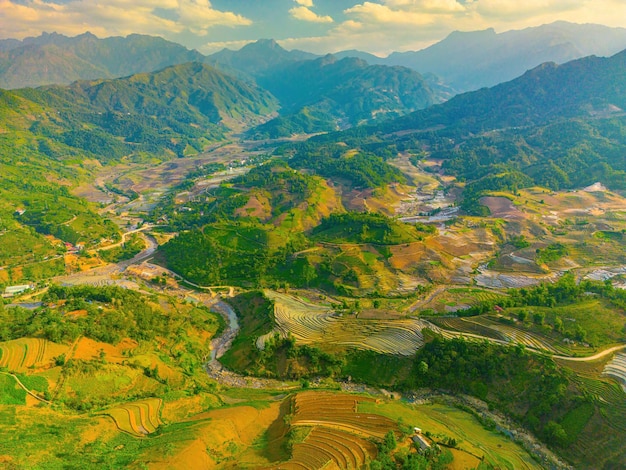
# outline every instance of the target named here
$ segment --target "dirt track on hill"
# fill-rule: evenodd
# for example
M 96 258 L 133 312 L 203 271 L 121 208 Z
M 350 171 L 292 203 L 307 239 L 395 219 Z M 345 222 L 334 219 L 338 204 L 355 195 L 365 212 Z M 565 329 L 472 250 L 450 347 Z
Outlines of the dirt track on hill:
M 626 345 L 620 345 L 605 350 L 598 353 L 592 356 L 580 357 L 563 356 L 559 355 L 553 355 L 552 358 L 555 359 L 565 360 L 579 362 L 584 362 L 593 361 L 599 359 L 619 350 L 626 349 Z

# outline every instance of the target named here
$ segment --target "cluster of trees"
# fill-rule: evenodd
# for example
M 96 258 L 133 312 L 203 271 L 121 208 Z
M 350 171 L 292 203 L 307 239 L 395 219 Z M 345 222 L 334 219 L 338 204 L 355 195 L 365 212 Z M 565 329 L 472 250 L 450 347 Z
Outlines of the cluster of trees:
M 389 431 L 378 445 L 378 455 L 370 464 L 370 470 L 445 470 L 453 462 L 454 457 L 450 451 L 446 449 L 442 449 L 439 445 L 434 445 L 432 448 L 422 452 L 408 452 L 404 449 L 398 453 L 396 436 L 393 431 Z
M 494 404 L 519 419 L 533 431 L 547 439 L 554 437 L 555 427 L 565 412 L 585 400 L 565 372 L 558 368 L 550 358 L 527 352 L 522 345 L 507 347 L 487 342 L 467 341 L 461 338 L 448 340 L 436 338 L 417 351 L 414 361 L 414 373 L 409 381 L 410 386 L 442 388 L 457 393 L 465 393 L 473 395 Z M 562 436 L 558 444 L 566 442 L 566 436 Z
M 0 340 L 3 341 L 25 337 L 40 337 L 59 343 L 72 341 L 82 335 L 95 340 L 115 345 L 124 338 L 129 338 L 139 341 L 151 340 L 158 336 L 167 338 L 178 335 L 183 319 L 173 315 L 165 315 L 156 304 L 151 303 L 148 298 L 134 291 L 113 286 L 99 287 L 89 286 L 67 287 L 51 285 L 43 300 L 49 305 L 33 311 L 24 309 L 18 307 L 0 310 Z M 184 319 L 192 326 L 212 331 L 221 327 L 220 320 L 202 307 L 197 307 L 192 315 Z M 66 317 L 67 313 L 83 310 L 87 313 L 76 318 Z
M 114 263 L 132 258 L 139 253 L 145 248 L 145 244 L 142 238 L 139 234 L 133 234 L 125 243 L 118 247 L 107 250 L 100 250 L 98 253 L 103 260 Z
M 334 213 L 324 219 L 311 233 L 314 239 L 336 242 L 369 243 L 383 245 L 395 245 L 422 240 L 427 233 L 433 234 L 436 230 L 434 226 L 419 224 L 405 224 L 384 215 L 368 212 L 352 212 Z
M 306 169 L 311 170 L 324 177 L 335 180 L 340 179 L 358 188 L 373 188 L 380 187 L 393 182 L 405 182 L 406 178 L 401 171 L 387 163 L 380 154 L 365 150 L 358 150 L 354 153 L 348 152 L 346 146 L 338 143 L 326 142 L 322 140 L 313 140 L 295 145 L 291 151 L 293 155 L 290 160 L 290 165 L 298 169 Z
M 422 240 L 425 234 L 431 234 L 436 231 L 436 227 L 422 224 L 405 224 L 381 214 L 365 212 L 355 212 L 351 211 L 344 213 L 334 213 L 323 219 L 319 225 L 312 230 L 312 235 L 314 239 L 339 242 L 368 243 L 386 245 L 402 244 Z
M 555 243 L 547 246 L 546 248 L 537 250 L 536 262 L 539 264 L 542 264 L 556 261 L 569 254 L 566 246 L 560 243 Z

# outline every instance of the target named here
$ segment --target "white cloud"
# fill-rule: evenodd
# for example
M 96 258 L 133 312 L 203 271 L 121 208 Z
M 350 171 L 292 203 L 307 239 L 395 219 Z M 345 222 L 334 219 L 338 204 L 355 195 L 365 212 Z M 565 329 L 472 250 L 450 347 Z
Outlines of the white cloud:
M 465 6 L 456 0 L 387 0 L 382 2 L 393 8 L 407 9 L 415 11 L 428 12 L 459 12 L 465 10 Z
M 304 6 L 298 6 L 300 7 L 295 7 L 289 10 L 290 15 L 299 20 L 310 22 L 321 23 L 332 23 L 333 21 L 332 17 L 328 16 L 321 16 L 317 14 L 308 8 Z
M 355 16 L 361 20 L 379 24 L 418 25 L 427 24 L 432 22 L 432 17 L 422 12 L 416 11 L 397 9 L 393 9 L 387 6 L 376 3 L 366 2 L 345 10 L 346 14 Z
M 372 0 L 360 2 L 344 11 L 349 20 L 361 25 L 361 31 L 356 33 L 345 21 L 328 33 L 333 39 L 329 44 L 337 44 L 336 51 L 341 48 L 339 44 L 352 45 L 356 43 L 360 49 L 381 53 L 396 50 L 417 50 L 442 39 L 454 30 L 474 31 L 493 27 L 499 32 L 541 25 L 560 20 L 578 23 L 595 23 L 618 27 L 626 27 L 626 2 L 621 0 L 468 0 L 464 2 L 460 0 Z
M 97 0 L 75 0 L 52 2 L 41 0 L 28 0 L 18 3 L 12 0 L 0 0 L 0 30 L 5 37 L 21 38 L 32 35 L 37 35 L 44 31 L 54 31 L 68 35 L 78 34 L 89 30 L 98 36 L 123 35 L 133 33 L 168 35 L 188 31 L 198 35 L 204 35 L 215 25 L 235 26 L 244 26 L 252 24 L 251 20 L 232 12 L 220 11 L 213 8 L 209 0 L 109 0 L 105 2 Z M 159 15 L 159 11 L 167 12 L 167 19 Z
M 270 5 L 290 4 L 290 15 L 302 22 L 298 27 L 304 37 L 287 39 L 280 41 L 285 48 L 299 48 L 320 53 L 354 48 L 382 54 L 395 50 L 417 50 L 436 42 L 455 30 L 472 31 L 493 27 L 498 32 L 535 26 L 561 20 L 577 23 L 594 23 L 626 27 L 626 0 L 353 0 L 342 16 L 325 16 L 316 10 L 316 0 L 262 0 Z M 205 52 L 225 47 L 236 48 L 247 43 L 232 33 L 222 33 L 222 29 L 214 26 L 242 27 L 253 24 L 251 20 L 235 12 L 218 10 L 208 0 L 0 0 L 0 36 L 20 38 L 39 35 L 43 31 L 54 31 L 70 35 L 80 34 L 88 30 L 100 37 L 138 33 L 159 35 L 199 47 Z M 279 15 L 274 18 L 263 18 L 251 28 L 242 28 L 246 38 L 283 36 Z

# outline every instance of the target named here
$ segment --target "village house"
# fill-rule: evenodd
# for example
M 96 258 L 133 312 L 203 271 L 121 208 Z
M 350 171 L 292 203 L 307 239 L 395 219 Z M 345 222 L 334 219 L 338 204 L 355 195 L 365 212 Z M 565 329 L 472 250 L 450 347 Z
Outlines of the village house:
M 9 298 L 24 292 L 34 287 L 35 286 L 31 284 L 27 284 L 25 285 L 20 285 L 10 286 L 6 287 L 4 292 L 1 297 L 8 298 Z

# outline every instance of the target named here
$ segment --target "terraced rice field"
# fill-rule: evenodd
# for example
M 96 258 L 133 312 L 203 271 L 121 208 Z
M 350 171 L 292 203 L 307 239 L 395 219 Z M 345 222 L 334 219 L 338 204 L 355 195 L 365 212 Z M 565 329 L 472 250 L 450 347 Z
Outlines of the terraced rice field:
M 46 365 L 56 357 L 64 353 L 69 349 L 68 346 L 61 345 L 39 338 L 23 338 L 19 339 L 0 343 L 0 367 L 5 367 L 10 371 L 22 372 L 29 368 L 36 367 L 40 367 Z
M 461 333 L 468 333 L 494 339 L 501 341 L 507 341 L 508 339 L 505 335 L 493 329 L 464 318 L 452 317 L 447 318 L 445 317 L 431 319 L 435 324 L 443 328 Z
M 141 437 L 155 432 L 162 423 L 159 416 L 159 411 L 162 405 L 162 399 L 153 398 L 129 403 L 108 409 L 103 413 L 109 416 L 114 420 L 116 425 L 120 430 L 137 437 Z
M 309 434 L 304 442 L 294 445 L 292 458 L 289 464 L 295 466 L 279 468 L 302 468 L 313 469 L 322 468 L 333 463 L 340 469 L 360 469 L 378 453 L 375 444 L 362 438 L 340 430 L 322 427 L 317 427 Z
M 522 344 L 530 348 L 547 351 L 555 354 L 557 351 L 548 340 L 541 337 L 540 336 L 509 325 L 502 324 L 496 320 L 483 316 L 479 316 L 466 320 L 488 328 L 504 336 L 506 341 Z
M 291 460 L 272 468 L 289 469 L 304 469 L 311 470 L 325 468 L 356 469 L 362 468 L 377 455 L 377 446 L 371 439 L 382 439 L 387 432 L 398 430 L 396 423 L 387 417 L 368 413 L 361 413 L 357 411 L 359 403 L 374 400 L 369 398 L 323 392 L 305 392 L 297 395 L 292 402 L 292 413 L 291 426 L 312 426 L 313 428 L 304 441 L 294 445 Z
M 605 367 L 602 375 L 611 377 L 615 379 L 619 382 L 626 393 L 626 353 L 618 353 Z
M 422 310 L 431 309 L 440 313 L 451 312 L 484 302 L 490 302 L 497 303 L 504 295 L 498 292 L 475 288 L 456 287 L 445 289 L 437 289 L 431 297 L 426 299 L 423 303 L 419 303 L 417 309 Z
M 292 426 L 302 425 L 309 426 L 323 426 L 354 434 L 366 438 L 383 438 L 388 431 L 397 429 L 395 422 L 388 418 L 379 415 L 357 412 L 358 401 L 371 401 L 358 397 L 344 396 L 312 392 L 299 394 L 296 398 L 294 404 L 295 412 L 291 422 Z
M 428 322 L 418 319 L 384 320 L 363 320 L 355 318 L 344 318 L 327 307 L 310 304 L 292 296 L 266 290 L 265 295 L 274 301 L 276 326 L 274 331 L 257 339 L 257 347 L 263 349 L 266 341 L 277 332 L 284 337 L 290 334 L 295 338 L 298 344 L 312 344 L 316 343 L 376 351 L 386 354 L 411 355 L 424 344 L 422 329 L 427 327 L 438 330 L 435 326 Z

